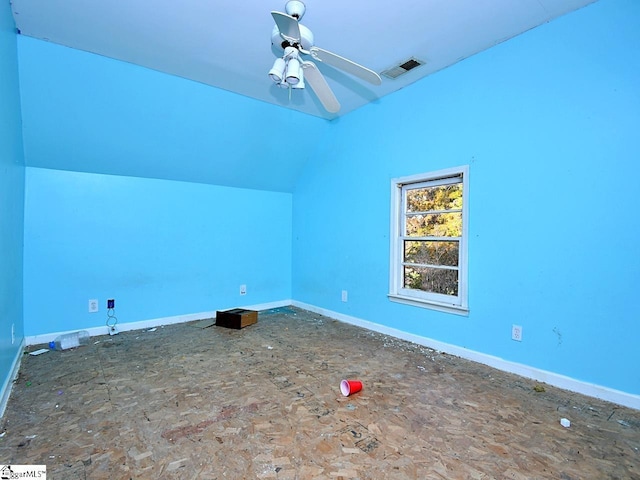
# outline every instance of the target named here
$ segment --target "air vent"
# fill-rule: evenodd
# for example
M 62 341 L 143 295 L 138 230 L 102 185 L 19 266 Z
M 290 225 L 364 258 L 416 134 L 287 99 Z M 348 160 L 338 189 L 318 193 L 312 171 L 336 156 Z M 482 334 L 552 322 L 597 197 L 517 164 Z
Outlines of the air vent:
M 399 65 L 386 70 L 382 72 L 382 75 L 392 79 L 395 79 L 413 69 L 426 63 L 412 57 Z

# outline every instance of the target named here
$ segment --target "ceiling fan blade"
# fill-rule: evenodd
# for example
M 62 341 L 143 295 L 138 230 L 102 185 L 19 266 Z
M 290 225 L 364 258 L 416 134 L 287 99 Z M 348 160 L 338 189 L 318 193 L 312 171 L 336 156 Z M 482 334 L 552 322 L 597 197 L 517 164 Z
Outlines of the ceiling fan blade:
M 312 89 L 326 110 L 331 113 L 337 113 L 340 109 L 340 104 L 322 74 L 314 63 L 307 61 L 301 62 L 304 70 L 304 78 L 306 82 Z
M 338 55 L 318 47 L 313 46 L 309 50 L 309 52 L 314 59 L 330 65 L 346 72 L 370 83 L 374 85 L 380 85 L 382 81 L 379 75 L 375 72 L 365 67 Z
M 296 18 L 281 12 L 273 11 L 271 13 L 274 20 L 283 39 L 291 43 L 299 43 L 301 39 L 300 29 Z

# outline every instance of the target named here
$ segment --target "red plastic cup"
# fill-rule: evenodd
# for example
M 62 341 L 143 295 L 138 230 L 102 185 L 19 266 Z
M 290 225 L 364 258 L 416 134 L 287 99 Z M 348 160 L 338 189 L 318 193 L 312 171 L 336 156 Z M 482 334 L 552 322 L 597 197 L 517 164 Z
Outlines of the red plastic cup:
M 358 380 L 342 380 L 340 384 L 340 390 L 344 396 L 349 396 L 358 392 L 362 390 L 362 382 Z

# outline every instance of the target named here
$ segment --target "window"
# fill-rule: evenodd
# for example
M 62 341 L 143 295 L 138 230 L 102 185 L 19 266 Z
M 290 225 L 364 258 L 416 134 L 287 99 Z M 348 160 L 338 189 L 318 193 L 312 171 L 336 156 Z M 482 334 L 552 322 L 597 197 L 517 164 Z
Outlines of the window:
M 467 293 L 467 279 L 468 167 L 464 166 L 435 172 L 392 180 L 391 209 L 390 300 L 453 313 L 464 314 L 468 313 Z

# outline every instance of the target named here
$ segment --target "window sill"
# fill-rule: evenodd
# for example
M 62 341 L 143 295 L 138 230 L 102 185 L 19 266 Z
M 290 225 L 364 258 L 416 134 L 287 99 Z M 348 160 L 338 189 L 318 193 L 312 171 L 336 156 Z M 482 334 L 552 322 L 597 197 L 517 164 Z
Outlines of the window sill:
M 451 305 L 432 302 L 395 294 L 388 294 L 389 300 L 395 302 L 438 311 L 463 316 L 468 316 L 469 312 L 469 309 L 464 307 L 459 307 Z

